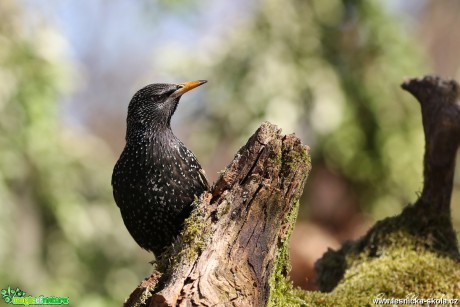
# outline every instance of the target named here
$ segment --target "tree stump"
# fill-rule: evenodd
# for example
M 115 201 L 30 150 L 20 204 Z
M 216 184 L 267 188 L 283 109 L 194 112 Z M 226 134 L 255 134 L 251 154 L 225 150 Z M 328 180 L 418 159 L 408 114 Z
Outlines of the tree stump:
M 125 306 L 264 306 L 269 302 L 271 287 L 276 281 L 276 274 L 287 275 L 287 243 L 297 215 L 298 202 L 311 167 L 308 147 L 301 144 L 300 140 L 293 135 L 281 135 L 281 130 L 269 123 L 264 123 L 238 152 L 233 160 L 222 173 L 210 191 L 203 194 L 195 203 L 195 208 L 190 218 L 186 221 L 184 231 L 180 242 L 160 259 L 160 273 L 156 272 L 132 293 Z

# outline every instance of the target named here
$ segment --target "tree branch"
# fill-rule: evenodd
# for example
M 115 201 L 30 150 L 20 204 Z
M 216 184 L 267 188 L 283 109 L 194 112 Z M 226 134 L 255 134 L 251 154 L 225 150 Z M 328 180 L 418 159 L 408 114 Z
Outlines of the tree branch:
M 402 84 L 402 88 L 406 90 L 416 97 L 421 105 L 423 126 L 424 128 L 426 145 L 424 163 L 424 185 L 421 200 L 428 204 L 448 213 L 450 212 L 450 205 L 453 183 L 456 155 L 460 142 L 460 91 L 458 83 L 453 80 L 444 81 L 438 77 L 427 76 L 423 78 L 410 79 Z

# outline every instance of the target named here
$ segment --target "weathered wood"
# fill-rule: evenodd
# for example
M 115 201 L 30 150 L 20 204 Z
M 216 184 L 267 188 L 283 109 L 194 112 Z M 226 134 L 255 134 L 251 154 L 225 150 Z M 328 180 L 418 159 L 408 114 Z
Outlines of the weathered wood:
M 439 210 L 450 214 L 450 204 L 452 191 L 455 166 L 456 154 L 460 144 L 460 89 L 458 83 L 454 80 L 442 80 L 441 78 L 433 76 L 425 76 L 427 77 L 410 79 L 402 84 L 402 88 L 406 90 L 416 97 L 421 106 L 423 126 L 425 134 L 424 183 L 423 191 L 420 199 L 424 201 L 427 205 L 434 206 Z
M 263 306 L 268 303 L 270 292 L 270 279 L 279 254 L 279 249 L 284 247 L 292 229 L 297 211 L 298 199 L 301 194 L 311 166 L 308 153 L 309 148 L 301 144 L 300 140 L 293 135 L 283 136 L 277 127 L 269 123 L 264 123 L 238 152 L 234 159 L 222 173 L 210 192 L 205 193 L 201 196 L 191 217 L 187 220 L 182 241 L 176 255 L 163 260 L 169 264 L 169 268 L 159 280 L 156 274 L 143 283 L 150 288 L 143 288 L 142 284 L 134 291 L 129 300 L 129 306 L 140 305 L 140 297 L 149 293 L 154 287 L 153 294 L 148 300 L 149 306 Z

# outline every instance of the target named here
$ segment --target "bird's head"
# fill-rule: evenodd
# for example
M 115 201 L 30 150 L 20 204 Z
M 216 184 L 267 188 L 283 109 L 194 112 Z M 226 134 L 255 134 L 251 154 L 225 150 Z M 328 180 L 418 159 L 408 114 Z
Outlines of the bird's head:
M 201 85 L 208 81 L 203 80 L 198 80 L 176 84 L 152 84 L 148 85 L 136 92 L 129 104 L 127 120 L 128 132 L 128 137 L 131 132 L 149 129 L 150 128 L 162 129 L 163 128 L 170 128 L 170 124 L 171 118 L 175 111 L 181 96 L 188 91 Z

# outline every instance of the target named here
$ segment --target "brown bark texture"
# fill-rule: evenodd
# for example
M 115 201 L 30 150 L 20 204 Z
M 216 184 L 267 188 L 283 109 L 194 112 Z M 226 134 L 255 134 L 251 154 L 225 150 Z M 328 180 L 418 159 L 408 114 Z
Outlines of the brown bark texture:
M 196 207 L 190 218 L 186 221 L 183 237 L 179 249 L 172 254 L 170 259 L 162 260 L 167 262 L 167 269 L 162 273 L 155 272 L 135 289 L 124 306 L 265 306 L 269 300 L 270 290 L 270 278 L 279 255 L 279 250 L 287 242 L 297 211 L 297 204 L 311 167 L 308 147 L 301 144 L 300 140 L 294 135 L 282 135 L 280 129 L 269 123 L 264 123 L 238 152 L 233 160 L 222 173 L 210 191 L 203 194 L 195 203 Z
M 425 138 L 424 177 L 424 186 L 420 199 L 429 205 L 434 207 L 441 212 L 450 214 L 450 206 L 454 175 L 455 168 L 456 156 L 460 143 L 460 88 L 458 84 L 455 80 L 444 80 L 439 77 L 433 76 L 427 76 L 423 78 L 414 78 L 408 80 L 402 84 L 402 88 L 415 96 L 421 105 L 423 128 L 424 126 Z

